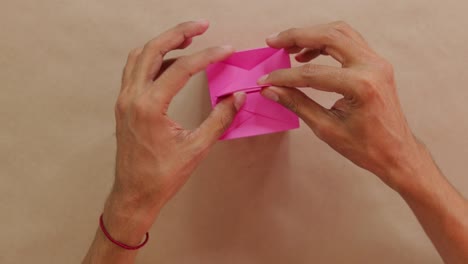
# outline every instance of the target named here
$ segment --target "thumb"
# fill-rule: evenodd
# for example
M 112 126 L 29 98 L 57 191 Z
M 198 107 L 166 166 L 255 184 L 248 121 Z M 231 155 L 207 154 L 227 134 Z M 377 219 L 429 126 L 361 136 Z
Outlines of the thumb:
M 242 107 L 246 99 L 246 93 L 242 92 L 236 92 L 231 96 L 225 99 L 218 103 L 205 121 L 194 131 L 196 135 L 197 140 L 201 145 L 202 148 L 207 147 L 216 142 L 219 138 L 230 126 L 240 108 Z
M 303 120 L 307 123 L 308 126 L 312 128 L 312 130 L 316 131 L 317 127 L 326 122 L 332 122 L 330 112 L 325 108 L 310 98 L 304 93 L 297 88 L 285 87 L 281 87 L 269 86 L 271 87 L 264 88 L 261 92 L 262 96 L 269 99 L 277 102 L 290 110 L 299 116 Z

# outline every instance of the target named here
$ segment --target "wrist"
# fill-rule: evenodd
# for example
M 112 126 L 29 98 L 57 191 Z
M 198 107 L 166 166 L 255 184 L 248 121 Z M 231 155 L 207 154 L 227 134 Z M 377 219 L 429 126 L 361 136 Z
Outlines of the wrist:
M 118 195 L 113 191 L 109 196 L 105 204 L 103 212 L 103 222 L 105 227 L 112 237 L 114 239 L 120 242 L 130 245 L 136 245 L 140 244 L 151 227 L 159 213 L 159 209 L 146 206 L 145 203 L 140 203 L 140 201 L 136 199 L 131 199 L 122 195 Z
M 416 196 L 427 190 L 437 188 L 437 186 L 428 186 L 440 183 L 440 180 L 444 180 L 443 176 L 442 176 L 430 153 L 424 145 L 415 139 L 412 145 L 411 150 L 401 154 L 402 159 L 398 164 L 387 171 L 387 177 L 391 184 L 389 184 L 393 189 L 402 195 L 403 198 L 407 197 Z
M 411 191 L 412 187 L 420 185 L 427 177 L 426 175 L 429 171 L 433 174 L 434 170 L 438 171 L 436 166 L 429 152 L 424 145 L 415 138 L 413 140 L 409 140 L 408 143 L 404 144 L 404 147 L 400 148 L 397 154 L 393 155 L 395 158 L 380 167 L 384 169 L 375 172 L 389 187 L 402 194 Z

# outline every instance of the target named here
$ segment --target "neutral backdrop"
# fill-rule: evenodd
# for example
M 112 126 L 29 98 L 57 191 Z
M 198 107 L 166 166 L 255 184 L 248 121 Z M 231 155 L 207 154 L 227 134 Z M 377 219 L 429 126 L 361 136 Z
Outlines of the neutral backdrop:
M 396 0 L 390 1 L 363 0 L 343 1 L 294 0 L 236 1 L 204 0 L 197 1 L 55 0 L 2 0 L 0 11 L 0 80 L 3 85 L 0 91 L 0 263 L 78 263 L 85 253 L 95 232 L 104 201 L 113 180 L 115 147 L 113 107 L 119 88 L 120 76 L 128 51 L 182 21 L 204 18 L 211 20 L 211 29 L 183 54 L 214 45 L 231 44 L 238 49 L 262 47 L 266 36 L 284 29 L 339 20 L 347 21 L 362 33 L 376 50 L 394 64 L 403 108 L 416 135 L 428 145 L 439 165 L 453 184 L 466 196 L 468 192 L 467 164 L 468 158 L 468 73 L 467 1 Z M 164 209 L 151 231 L 151 240 L 138 257 L 140 263 L 442 263 L 435 250 L 403 200 L 374 176 L 349 162 L 316 138 L 302 122 L 301 128 L 288 132 L 218 143 L 181 191 Z M 199 73 L 171 104 L 170 115 L 186 127 L 194 128 L 208 115 L 210 108 L 205 75 Z M 308 95 L 329 107 L 338 96 L 308 90 Z M 336 64 L 327 58 L 319 58 L 319 63 Z

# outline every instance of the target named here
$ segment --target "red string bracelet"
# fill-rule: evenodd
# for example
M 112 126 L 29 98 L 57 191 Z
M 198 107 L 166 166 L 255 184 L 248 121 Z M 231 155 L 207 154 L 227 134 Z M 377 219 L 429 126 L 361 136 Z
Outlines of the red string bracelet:
M 135 250 L 139 249 L 145 245 L 148 242 L 149 238 L 149 234 L 147 231 L 145 238 L 145 239 L 140 245 L 134 246 L 130 246 L 118 241 L 114 239 L 113 239 L 104 226 L 103 219 L 103 215 L 101 214 L 99 221 L 100 227 L 102 231 L 109 240 L 116 245 L 122 248 L 129 250 Z

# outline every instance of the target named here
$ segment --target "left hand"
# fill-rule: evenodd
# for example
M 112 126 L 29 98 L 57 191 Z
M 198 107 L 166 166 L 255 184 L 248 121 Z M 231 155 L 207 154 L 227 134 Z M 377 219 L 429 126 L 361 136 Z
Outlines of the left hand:
M 260 84 L 270 84 L 274 86 L 263 89 L 262 95 L 281 104 L 297 114 L 319 138 L 345 157 L 359 166 L 372 172 L 393 189 L 402 191 L 415 184 L 415 176 L 405 177 L 408 171 L 415 171 L 418 164 L 431 164 L 433 160 L 413 134 L 407 122 L 399 101 L 392 65 L 373 50 L 359 33 L 346 23 L 338 21 L 331 23 L 302 28 L 289 29 L 267 39 L 267 44 L 274 48 L 284 48 L 291 53 L 298 53 L 295 60 L 306 64 L 288 69 L 276 70 L 260 80 Z M 295 87 L 307 87 L 326 92 L 334 92 L 343 96 L 329 109 L 324 107 Z M 323 65 L 310 62 L 321 54 L 330 56 L 340 63 L 341 67 Z
M 171 50 L 185 48 L 190 44 L 193 37 L 203 34 L 208 28 L 208 21 L 182 23 L 148 42 L 143 49 L 135 49 L 130 53 L 123 74 L 121 91 L 115 107 L 117 146 L 116 168 L 115 181 L 104 211 L 104 221 L 111 234 L 123 242 L 135 245 L 139 243 L 154 221 L 161 207 L 180 189 L 211 147 L 229 126 L 245 99 L 245 93 L 236 94 L 220 102 L 205 121 L 196 129 L 192 131 L 184 129 L 167 116 L 167 110 L 172 99 L 194 74 L 206 68 L 209 64 L 225 59 L 235 51 L 229 46 L 207 48 L 200 52 L 169 61 L 163 61 L 164 56 Z

